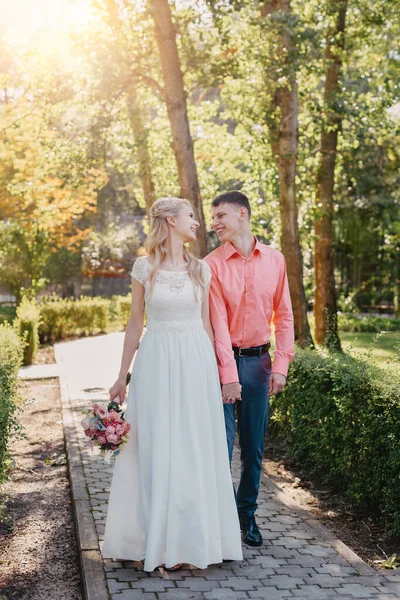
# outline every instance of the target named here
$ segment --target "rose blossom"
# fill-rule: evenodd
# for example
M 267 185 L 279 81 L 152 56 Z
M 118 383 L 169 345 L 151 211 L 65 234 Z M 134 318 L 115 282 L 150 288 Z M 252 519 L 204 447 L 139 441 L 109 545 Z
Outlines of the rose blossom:
M 85 418 L 81 420 L 81 425 L 85 431 L 89 429 L 90 427 L 90 416 L 86 416 Z
M 106 437 L 107 437 L 107 441 L 112 444 L 117 444 L 119 441 L 119 436 L 113 433 L 108 433 Z
M 93 413 L 98 415 L 101 418 L 103 418 L 108 414 L 106 409 L 100 404 L 98 403 L 96 403 L 92 405 L 92 407 Z
M 123 422 L 120 422 L 116 424 L 115 429 L 115 433 L 120 436 L 121 435 L 123 434 L 125 430 L 125 426 Z
M 105 432 L 106 436 L 108 434 L 114 434 L 115 432 L 115 427 L 111 425 L 108 425 L 106 428 Z
M 120 417 L 119 413 L 112 409 L 109 413 L 109 418 L 113 420 L 118 422 L 120 421 Z

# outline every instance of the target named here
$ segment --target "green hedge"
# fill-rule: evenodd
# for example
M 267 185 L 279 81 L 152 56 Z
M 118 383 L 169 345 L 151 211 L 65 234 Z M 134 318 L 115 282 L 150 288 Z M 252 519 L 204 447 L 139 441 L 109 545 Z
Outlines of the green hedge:
M 338 315 L 338 321 L 339 331 L 346 332 L 364 332 L 379 333 L 382 331 L 400 331 L 400 319 L 396 318 L 392 319 L 386 318 L 369 316 L 360 318 L 350 314 L 343 313 Z
M 400 365 L 383 370 L 368 362 L 339 353 L 330 355 L 321 352 L 299 349 L 290 369 L 287 386 L 284 392 L 273 399 L 271 407 L 271 424 L 285 440 L 296 463 L 310 477 L 321 481 L 340 493 L 356 507 L 380 514 L 384 519 L 389 535 L 400 536 Z
M 113 297 L 115 304 L 115 310 L 116 318 L 125 330 L 128 323 L 130 315 L 131 309 L 131 293 L 126 296 L 117 296 Z
M 16 318 L 14 322 L 14 327 L 17 333 L 23 342 L 24 346 L 23 365 L 31 365 L 38 349 L 39 345 L 39 337 L 40 311 L 36 301 L 24 297 L 21 302 L 16 311 Z
M 0 327 L 0 433 L 0 487 L 5 482 L 9 467 L 9 446 L 11 435 L 19 429 L 16 419 L 17 406 L 16 406 L 18 382 L 18 370 L 22 363 L 23 355 L 23 350 L 21 340 L 10 324 L 2 324 Z
M 67 299 L 59 299 L 55 297 L 53 298 L 46 298 L 41 301 L 40 306 L 41 322 L 39 332 L 41 341 L 55 341 L 71 337 L 84 335 L 85 336 L 107 331 L 110 321 L 110 308 L 111 300 L 98 297 L 83 297 L 79 300 Z

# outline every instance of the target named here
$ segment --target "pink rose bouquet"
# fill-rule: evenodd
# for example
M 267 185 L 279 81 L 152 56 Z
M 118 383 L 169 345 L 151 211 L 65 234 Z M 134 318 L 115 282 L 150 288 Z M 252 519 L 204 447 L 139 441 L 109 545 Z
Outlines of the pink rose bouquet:
M 117 456 L 128 439 L 130 433 L 131 427 L 124 419 L 124 415 L 118 403 L 113 401 L 109 403 L 107 407 L 97 403 L 93 404 L 91 410 L 86 409 L 84 412 L 85 416 L 81 422 L 83 428 L 86 436 L 90 438 L 92 450 L 95 444 L 100 448 L 101 453 L 108 464 L 110 463 L 111 456 Z

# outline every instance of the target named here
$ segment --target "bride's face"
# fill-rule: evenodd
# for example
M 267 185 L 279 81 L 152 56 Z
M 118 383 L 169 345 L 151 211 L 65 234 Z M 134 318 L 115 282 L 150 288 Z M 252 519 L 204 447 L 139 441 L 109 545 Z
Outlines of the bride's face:
M 174 234 L 181 238 L 185 242 L 193 242 L 196 238 L 196 231 L 200 224 L 195 220 L 194 216 L 194 212 L 191 206 L 185 205 L 187 204 L 182 204 L 177 217 L 174 217 L 170 222 L 171 226 L 173 223 L 173 230 Z

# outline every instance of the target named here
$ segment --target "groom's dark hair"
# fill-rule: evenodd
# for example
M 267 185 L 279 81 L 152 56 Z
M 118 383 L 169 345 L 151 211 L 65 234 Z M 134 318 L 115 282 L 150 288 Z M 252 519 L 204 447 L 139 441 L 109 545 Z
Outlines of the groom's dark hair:
M 212 202 L 212 207 L 218 207 L 221 203 L 233 204 L 244 207 L 248 210 L 249 219 L 251 215 L 251 210 L 250 203 L 246 195 L 239 191 L 233 190 L 234 191 L 229 191 L 221 194 L 215 197 Z

